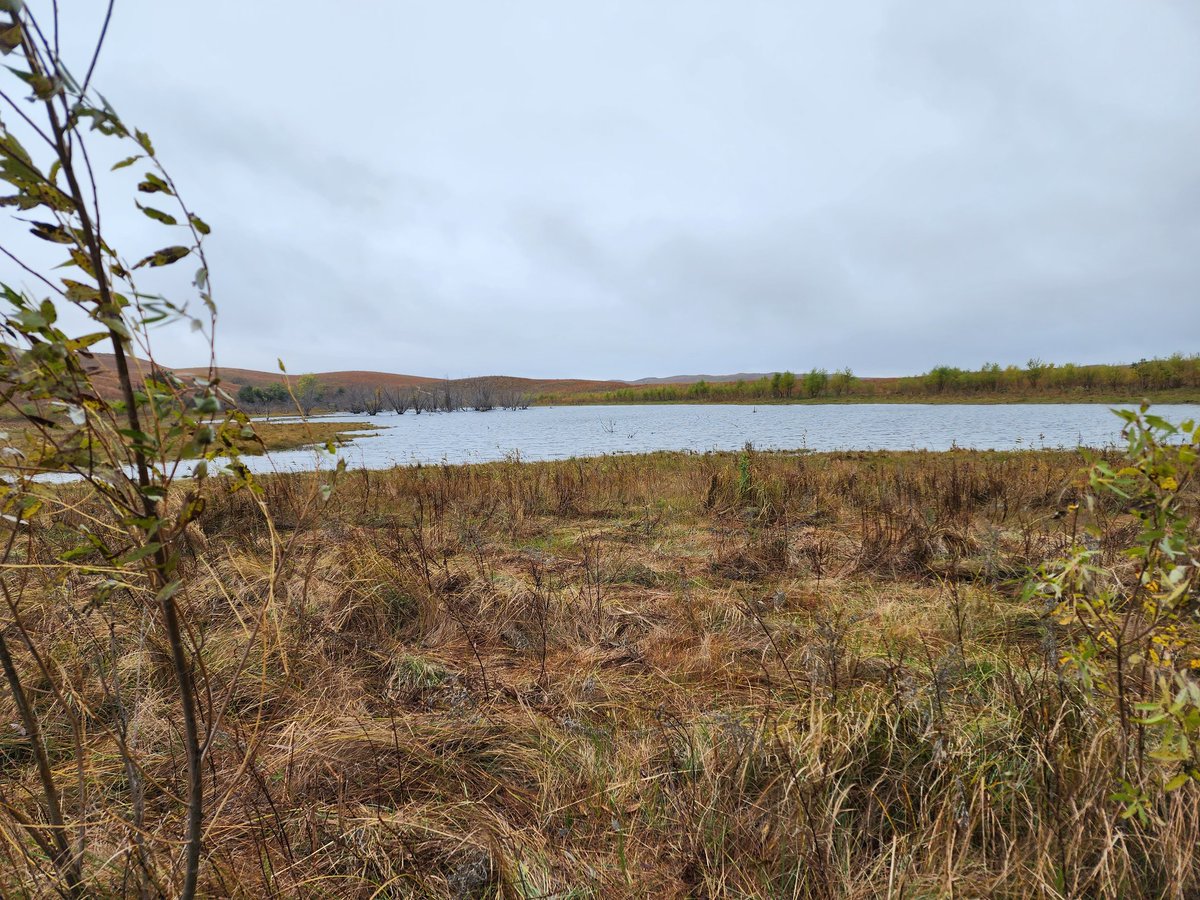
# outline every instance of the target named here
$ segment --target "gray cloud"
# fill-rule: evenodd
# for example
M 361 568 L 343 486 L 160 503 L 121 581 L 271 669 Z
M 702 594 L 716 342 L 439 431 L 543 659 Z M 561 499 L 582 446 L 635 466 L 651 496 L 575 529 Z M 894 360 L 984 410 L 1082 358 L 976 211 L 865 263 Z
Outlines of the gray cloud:
M 1187 2 L 878 0 L 860 4 L 690 2 L 566 4 L 545 0 L 327 5 L 310 2 L 174 4 L 121 0 L 97 82 L 128 119 L 150 130 L 181 185 L 214 229 L 210 253 L 221 308 L 220 357 L 228 365 L 302 369 L 379 368 L 435 375 L 495 373 L 597 377 L 850 365 L 863 374 L 905 373 L 939 363 L 1119 360 L 1200 347 L 1200 307 L 1193 299 L 1200 268 L 1200 15 Z M 167 359 L 187 361 L 198 351 L 194 338 L 163 335 L 159 348 Z M 77 21 L 69 48 L 81 48 L 90 23 Z

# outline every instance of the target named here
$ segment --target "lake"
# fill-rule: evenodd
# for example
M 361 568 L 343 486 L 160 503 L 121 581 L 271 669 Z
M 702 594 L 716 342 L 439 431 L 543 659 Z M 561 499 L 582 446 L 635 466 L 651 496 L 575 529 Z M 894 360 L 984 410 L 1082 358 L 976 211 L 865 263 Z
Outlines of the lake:
M 344 414 L 322 417 L 326 421 L 373 424 L 382 427 L 340 449 L 350 467 L 380 469 L 397 465 L 484 462 L 516 457 L 528 461 L 669 450 L 739 450 L 748 443 L 761 450 L 869 450 L 1024 449 L 1098 447 L 1119 443 L 1121 422 L 1108 406 L 1097 404 L 960 404 L 712 405 L 644 405 L 536 407 L 512 411 L 361 415 Z M 243 459 L 256 471 L 305 469 L 327 464 L 328 454 L 299 450 Z M 1175 422 L 1200 415 L 1200 405 L 1156 405 L 1153 412 Z

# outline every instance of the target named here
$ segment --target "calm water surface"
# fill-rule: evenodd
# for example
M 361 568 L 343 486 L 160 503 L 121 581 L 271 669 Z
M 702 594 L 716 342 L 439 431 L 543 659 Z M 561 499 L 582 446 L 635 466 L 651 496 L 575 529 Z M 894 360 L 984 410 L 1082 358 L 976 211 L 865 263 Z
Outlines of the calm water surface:
M 349 466 L 377 469 L 410 464 L 485 462 L 515 457 L 528 461 L 664 450 L 739 450 L 748 442 L 763 450 L 943 450 L 952 448 L 998 449 L 1098 447 L 1119 442 L 1121 422 L 1108 406 L 1096 404 L 932 405 L 911 404 L 799 405 L 712 405 L 661 405 L 536 407 L 517 411 L 434 413 L 329 416 L 328 421 L 372 423 L 382 428 L 340 449 Z M 310 468 L 328 464 L 328 454 L 302 449 L 243 459 L 257 471 Z M 1173 422 L 1200 415 L 1200 405 L 1159 405 L 1153 411 Z

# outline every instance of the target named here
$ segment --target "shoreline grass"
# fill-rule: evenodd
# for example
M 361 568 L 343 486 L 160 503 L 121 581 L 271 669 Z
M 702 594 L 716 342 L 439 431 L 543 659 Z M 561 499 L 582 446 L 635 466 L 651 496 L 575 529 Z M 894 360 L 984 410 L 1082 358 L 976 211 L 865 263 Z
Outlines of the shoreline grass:
M 307 421 L 295 422 L 277 422 L 257 420 L 253 423 L 255 431 L 262 443 L 247 441 L 239 447 L 242 453 L 250 455 L 303 448 L 333 441 L 335 445 L 342 446 L 359 439 L 372 437 L 370 432 L 383 427 L 372 423 L 354 423 L 348 428 L 346 422 Z

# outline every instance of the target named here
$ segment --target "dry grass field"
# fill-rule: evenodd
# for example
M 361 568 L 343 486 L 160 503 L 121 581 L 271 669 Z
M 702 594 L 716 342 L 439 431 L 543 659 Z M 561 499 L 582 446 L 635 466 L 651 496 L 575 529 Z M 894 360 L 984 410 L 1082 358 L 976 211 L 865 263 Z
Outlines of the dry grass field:
M 216 497 L 191 541 L 182 604 L 196 650 L 208 793 L 202 890 L 210 896 L 413 897 L 1184 897 L 1200 891 L 1200 817 L 1192 787 L 1165 796 L 1149 823 L 1123 818 L 1113 800 L 1118 726 L 1061 674 L 1055 625 L 1019 590 L 1025 571 L 1070 546 L 1082 459 L 1065 453 L 766 454 L 749 452 L 347 472 L 324 503 L 314 474 L 265 479 L 266 520 L 246 492 Z M 30 633 L 18 661 L 40 710 L 67 817 L 88 822 L 88 895 L 169 894 L 171 847 L 182 826 L 180 743 L 166 648 L 147 634 L 145 607 L 97 589 L 107 576 L 103 561 L 45 577 L 75 530 L 93 520 L 92 500 L 68 487 L 36 516 L 6 582 Z M 18 723 L 0 731 L 3 800 L 0 887 L 4 896 L 53 896 L 52 879 L 14 851 L 26 798 L 36 794 L 35 764 Z M 1112 514 L 1097 547 L 1110 565 L 1131 536 L 1128 521 Z M 94 604 L 126 605 L 104 629 Z M 26 648 L 50 647 L 49 678 Z M 19 722 L 7 692 L 0 701 L 0 723 Z M 137 767 L 122 763 L 118 741 L 136 750 Z

